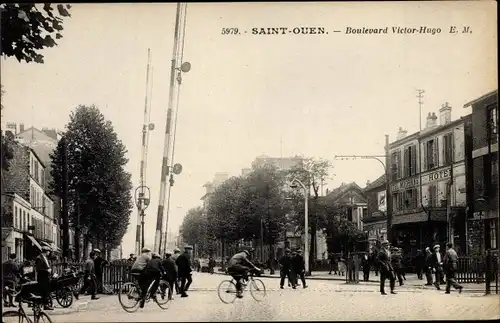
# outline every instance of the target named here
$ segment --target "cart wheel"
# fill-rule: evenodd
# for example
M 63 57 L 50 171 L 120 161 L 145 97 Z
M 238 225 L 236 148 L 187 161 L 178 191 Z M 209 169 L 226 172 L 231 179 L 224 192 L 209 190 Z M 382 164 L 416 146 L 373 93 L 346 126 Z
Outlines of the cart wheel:
M 56 300 L 60 306 L 64 307 L 62 308 L 67 308 L 71 306 L 73 302 L 73 293 L 71 289 L 67 287 L 60 289 L 56 293 Z

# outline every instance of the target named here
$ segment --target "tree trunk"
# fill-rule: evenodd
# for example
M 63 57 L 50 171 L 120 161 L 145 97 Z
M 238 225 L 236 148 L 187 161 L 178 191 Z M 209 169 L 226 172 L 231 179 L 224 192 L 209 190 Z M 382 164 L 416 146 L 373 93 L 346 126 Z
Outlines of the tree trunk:
M 221 243 L 221 266 L 223 271 L 225 271 L 225 242 L 222 238 Z
M 84 243 L 83 258 L 86 259 L 88 258 L 88 252 L 90 241 L 89 237 L 87 236 L 89 235 L 85 235 L 84 239 Z

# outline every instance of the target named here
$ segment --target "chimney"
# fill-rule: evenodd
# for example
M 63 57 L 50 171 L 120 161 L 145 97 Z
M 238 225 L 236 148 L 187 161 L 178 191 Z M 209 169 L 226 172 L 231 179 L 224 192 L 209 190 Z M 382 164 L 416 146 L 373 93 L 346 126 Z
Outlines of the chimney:
M 19 127 L 19 131 L 20 133 L 24 132 L 24 123 L 20 123 Z
M 366 182 L 366 186 L 369 186 L 370 184 L 370 180 L 367 180 Z
M 437 115 L 436 117 L 435 113 L 431 113 L 429 112 L 427 117 L 426 120 L 426 128 L 430 128 L 436 126 L 437 124 Z
M 444 103 L 439 111 L 440 115 L 440 125 L 445 125 L 451 122 L 451 111 L 452 109 L 448 102 L 446 102 Z
M 398 132 L 397 136 L 397 139 L 395 140 L 399 140 L 405 138 L 407 134 L 407 130 L 405 130 L 401 127 L 400 126 Z

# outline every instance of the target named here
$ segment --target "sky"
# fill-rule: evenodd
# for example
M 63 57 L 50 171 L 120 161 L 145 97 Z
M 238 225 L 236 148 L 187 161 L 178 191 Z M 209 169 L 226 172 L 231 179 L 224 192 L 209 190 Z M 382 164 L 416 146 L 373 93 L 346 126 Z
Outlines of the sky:
M 175 161 L 183 165 L 183 173 L 177 176 L 171 195 L 170 230 L 177 231 L 188 209 L 201 205 L 201 198 L 205 192 L 202 184 L 212 180 L 216 171 L 238 175 L 258 156 L 263 154 L 275 157 L 301 155 L 331 160 L 332 166 L 328 189 L 352 181 L 363 187 L 384 173 L 381 165 L 373 160 L 334 160 L 335 155 L 380 155 L 384 153 L 385 134 L 394 140 L 399 126 L 411 133 L 419 130 L 419 113 L 416 89 L 425 89 L 422 124 L 428 112 L 436 113 L 444 102 L 451 104 L 453 120 L 469 113 L 462 105 L 497 88 L 497 65 L 496 2 L 480 2 L 306 3 L 219 3 L 188 4 L 183 60 L 191 62 L 192 70 L 184 75 L 180 94 L 175 153 Z M 45 64 L 21 64 L 14 58 L 1 59 L 1 81 L 4 87 L 2 124 L 8 121 L 64 130 L 71 111 L 80 104 L 96 104 L 129 150 L 126 170 L 131 172 L 134 186 L 139 186 L 139 175 L 148 47 L 152 51 L 153 78 L 151 119 L 157 128 L 151 132 L 148 155 L 147 184 L 151 190 L 151 204 L 146 211 L 146 244 L 153 245 L 158 202 L 175 19 L 175 4 L 117 4 L 74 4 L 71 10 L 72 17 L 64 21 L 63 37 L 56 48 L 44 49 Z M 329 35 L 251 35 L 251 29 L 269 27 L 325 27 Z M 134 251 L 136 213 L 133 209 L 128 231 L 122 243 L 124 255 Z M 441 28 L 440 34 L 392 34 L 392 27 L 419 27 Z M 345 33 L 346 28 L 389 28 L 389 34 L 355 35 Z M 470 26 L 471 33 L 449 34 L 450 26 Z M 221 35 L 222 28 L 239 28 L 241 35 Z

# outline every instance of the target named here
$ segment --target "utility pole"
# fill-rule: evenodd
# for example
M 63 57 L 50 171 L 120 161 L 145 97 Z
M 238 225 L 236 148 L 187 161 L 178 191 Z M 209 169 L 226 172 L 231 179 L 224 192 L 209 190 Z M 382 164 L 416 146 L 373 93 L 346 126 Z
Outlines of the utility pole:
M 170 74 L 169 99 L 167 113 L 165 136 L 163 151 L 161 178 L 160 192 L 157 216 L 154 249 L 155 252 L 159 252 L 161 247 L 161 237 L 163 222 L 163 217 L 165 205 L 165 200 L 167 188 L 167 178 L 169 175 L 169 161 L 170 149 L 171 131 L 173 107 L 175 82 L 178 46 L 181 4 L 177 3 L 176 16 L 174 34 L 174 40 Z
M 63 150 L 63 161 L 62 170 L 63 174 L 62 203 L 63 237 L 63 255 L 67 262 L 70 258 L 69 237 L 69 186 L 68 173 L 68 143 L 65 135 L 61 138 Z
M 385 180 L 386 186 L 386 205 L 387 227 L 387 240 L 394 244 L 392 228 L 393 218 L 393 199 L 390 182 L 391 182 L 390 174 L 391 166 L 391 160 L 389 150 L 389 135 L 385 135 L 385 164 L 386 182 Z
M 421 122 L 422 116 L 423 98 L 423 94 L 426 92 L 422 89 L 417 89 L 417 94 L 419 109 L 419 123 L 418 146 L 418 159 L 419 187 L 419 203 L 422 209 L 428 216 L 429 217 L 430 215 L 426 211 L 423 205 L 422 198 L 423 198 L 422 181 L 422 158 L 424 158 L 427 156 L 422 156 L 421 141 L 422 124 Z M 421 240 L 421 247 L 423 246 L 423 242 Z

